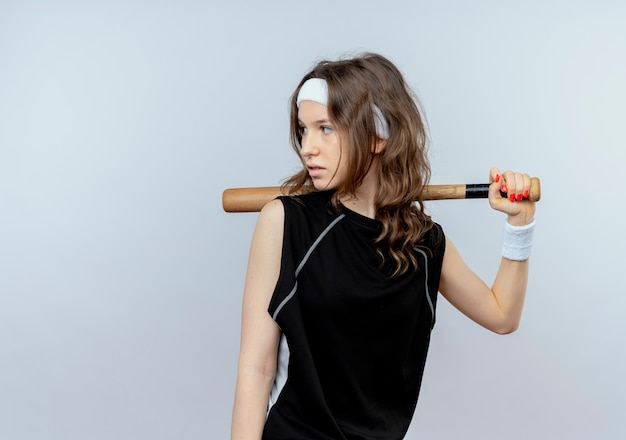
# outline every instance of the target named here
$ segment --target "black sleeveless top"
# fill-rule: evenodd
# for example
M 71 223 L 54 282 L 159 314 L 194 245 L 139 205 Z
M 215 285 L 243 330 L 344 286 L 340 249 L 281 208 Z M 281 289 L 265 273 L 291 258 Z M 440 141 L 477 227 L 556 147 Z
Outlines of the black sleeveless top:
M 277 376 L 270 398 L 263 440 L 291 439 L 379 439 L 390 440 L 403 438 L 409 426 L 417 401 L 433 324 L 445 242 L 443 231 L 437 224 L 427 233 L 421 246 L 414 249 L 420 267 L 402 276 L 390 278 L 393 266 L 390 256 L 383 263 L 372 243 L 381 230 L 381 223 L 344 208 L 336 212 L 330 204 L 332 192 L 316 192 L 304 196 L 280 198 L 285 208 L 284 238 L 280 274 L 268 310 L 282 331 Z

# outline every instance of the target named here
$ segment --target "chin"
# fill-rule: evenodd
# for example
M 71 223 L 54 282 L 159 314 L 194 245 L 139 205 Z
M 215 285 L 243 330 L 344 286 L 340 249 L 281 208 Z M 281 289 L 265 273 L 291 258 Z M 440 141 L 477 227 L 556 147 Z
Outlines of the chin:
M 315 182 L 314 180 L 313 185 L 317 191 L 328 191 L 337 189 L 336 186 L 331 184 L 327 182 Z

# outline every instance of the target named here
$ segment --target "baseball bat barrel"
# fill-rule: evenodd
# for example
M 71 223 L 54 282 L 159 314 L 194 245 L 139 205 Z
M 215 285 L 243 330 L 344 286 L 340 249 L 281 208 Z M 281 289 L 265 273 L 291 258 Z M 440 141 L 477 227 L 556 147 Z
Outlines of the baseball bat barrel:
M 282 194 L 280 187 L 255 187 L 251 188 L 235 188 L 227 189 L 223 192 L 222 199 L 222 205 L 225 212 L 257 212 L 261 210 L 264 205 L 273 199 Z M 458 184 L 436 185 L 428 185 L 424 187 L 422 199 L 426 201 L 431 200 L 444 200 L 478 198 L 487 198 L 488 194 L 489 184 L 485 183 L 483 184 Z M 535 202 L 540 200 L 541 193 L 540 182 L 539 178 L 533 177 L 531 183 L 528 199 Z M 505 193 L 502 197 L 506 197 Z

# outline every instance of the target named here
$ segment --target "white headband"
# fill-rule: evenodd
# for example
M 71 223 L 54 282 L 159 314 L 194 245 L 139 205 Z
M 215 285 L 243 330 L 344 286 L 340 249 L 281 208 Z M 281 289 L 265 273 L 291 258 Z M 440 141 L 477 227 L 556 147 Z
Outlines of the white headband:
M 312 101 L 327 106 L 328 104 L 328 90 L 327 83 L 324 79 L 318 78 L 309 78 L 301 87 L 297 97 L 296 103 L 299 108 L 302 101 Z M 376 133 L 378 137 L 384 140 L 389 139 L 389 127 L 387 122 L 378 106 L 373 105 L 375 119 Z

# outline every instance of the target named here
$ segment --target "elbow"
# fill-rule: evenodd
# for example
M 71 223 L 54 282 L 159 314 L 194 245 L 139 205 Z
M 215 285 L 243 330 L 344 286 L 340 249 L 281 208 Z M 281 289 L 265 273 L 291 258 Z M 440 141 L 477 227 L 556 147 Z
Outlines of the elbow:
M 522 317 L 521 309 L 518 311 L 502 311 L 495 318 L 491 323 L 490 330 L 497 334 L 502 335 L 508 335 L 513 333 L 518 330 Z
M 519 328 L 519 324 L 520 324 L 519 320 L 515 320 L 517 321 L 509 322 L 505 322 L 491 329 L 494 333 L 501 335 L 508 335 L 514 333 Z
M 517 329 L 519 327 L 515 327 L 511 326 L 513 327 L 505 327 L 500 329 L 494 330 L 495 333 L 499 335 L 508 335 L 514 333 Z

